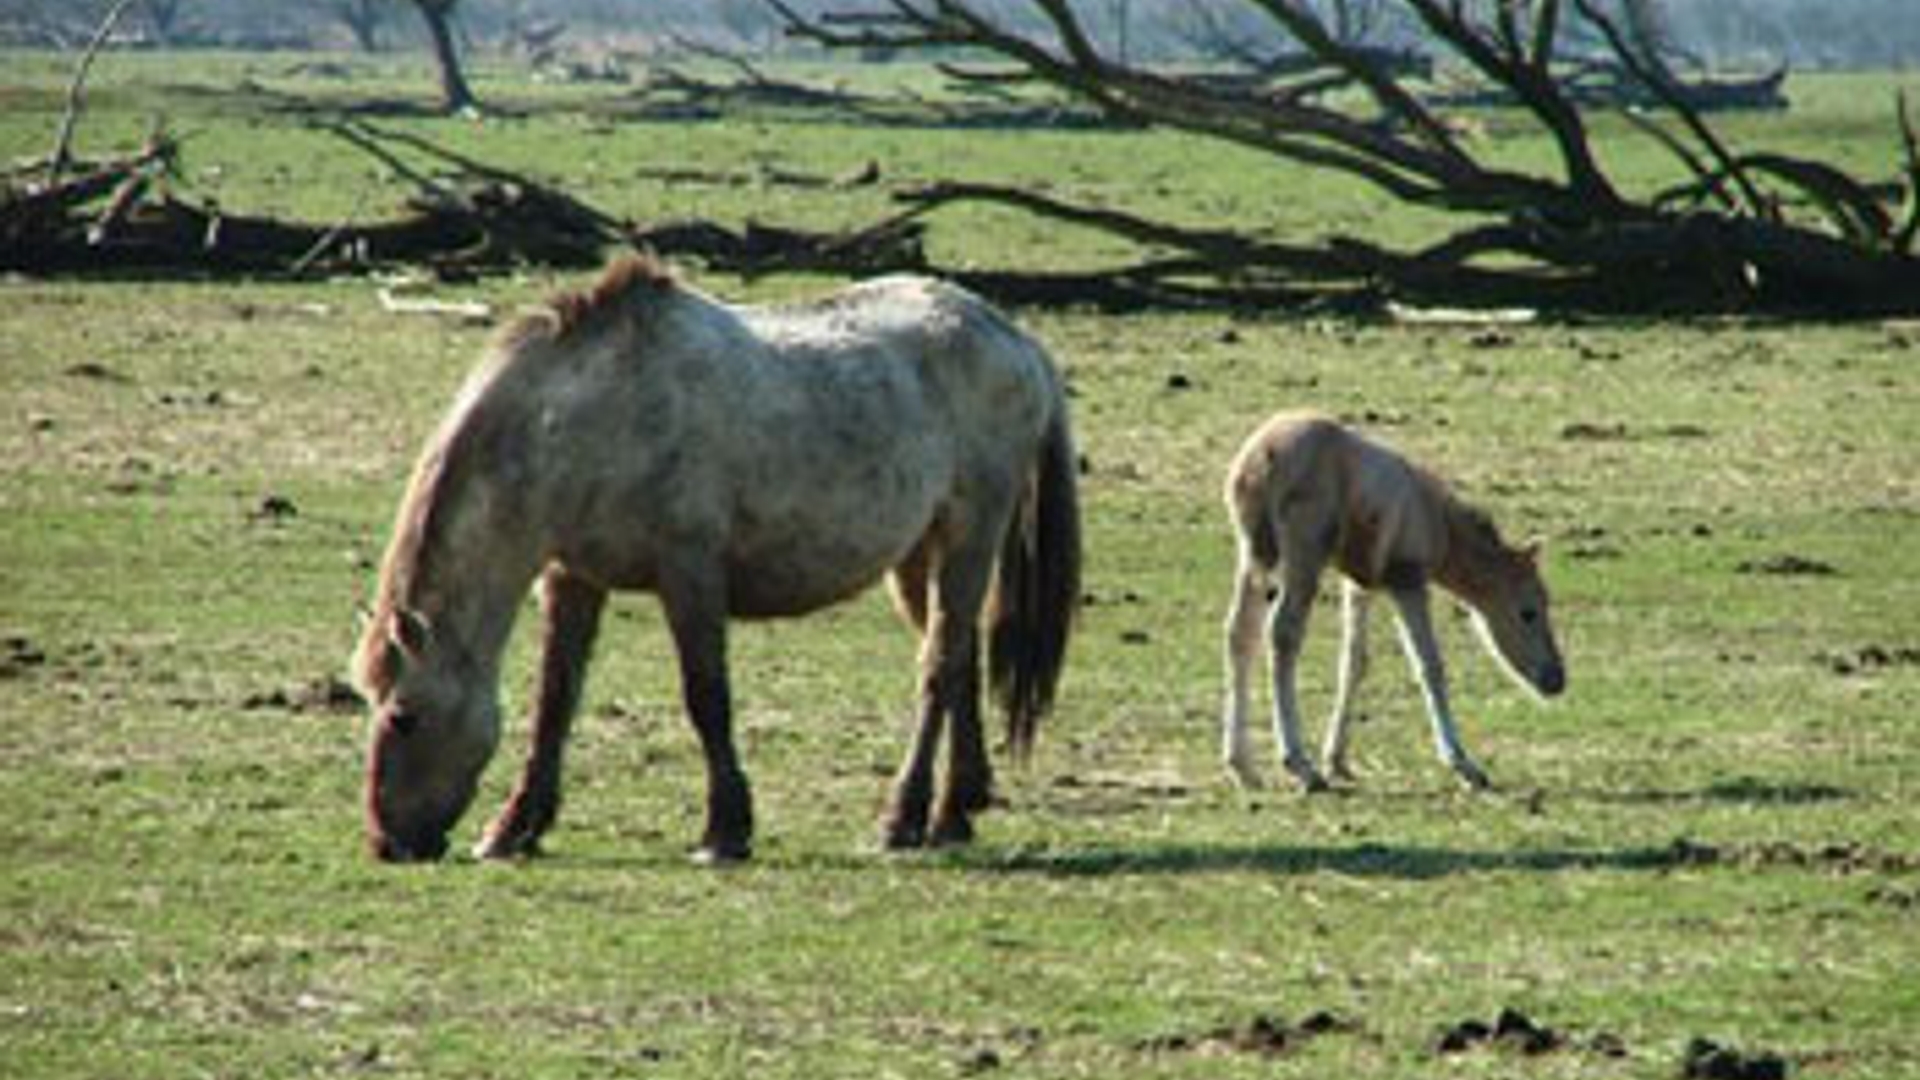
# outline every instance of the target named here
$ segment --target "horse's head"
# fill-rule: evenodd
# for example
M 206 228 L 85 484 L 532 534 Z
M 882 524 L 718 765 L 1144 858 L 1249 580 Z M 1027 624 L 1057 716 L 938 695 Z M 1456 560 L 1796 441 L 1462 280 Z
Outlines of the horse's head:
M 1517 548 L 1502 547 L 1487 577 L 1485 595 L 1473 598 L 1475 622 L 1490 647 L 1517 682 L 1544 697 L 1555 697 L 1565 690 L 1567 674 L 1550 619 L 1548 593 L 1539 571 L 1540 547 L 1536 542 Z
M 373 855 L 387 861 L 431 860 L 446 852 L 448 832 L 471 802 L 479 777 L 499 740 L 499 714 L 490 679 L 481 678 L 459 644 L 436 632 L 430 622 L 417 612 L 397 608 L 368 626 L 358 657 L 358 680 L 373 709 L 366 778 L 367 836 Z

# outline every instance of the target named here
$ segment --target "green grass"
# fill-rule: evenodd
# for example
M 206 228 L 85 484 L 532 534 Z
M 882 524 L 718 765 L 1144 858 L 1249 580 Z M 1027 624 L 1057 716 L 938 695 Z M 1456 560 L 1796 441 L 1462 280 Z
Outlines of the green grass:
M 1165 1075 L 1672 1077 L 1692 1036 L 1785 1055 L 1799 1077 L 1917 1076 L 1920 738 L 1920 521 L 1920 332 L 1903 325 L 1565 323 L 1488 332 L 1331 321 L 1025 314 L 1071 373 L 1085 475 L 1090 594 L 1062 697 L 1031 770 L 1002 770 L 1006 800 L 970 851 L 892 859 L 870 849 L 887 774 L 904 751 L 914 648 L 877 594 L 806 621 L 740 628 L 733 643 L 742 740 L 762 812 L 757 862 L 721 873 L 688 865 L 701 800 L 697 749 L 676 705 L 669 648 L 650 599 L 621 599 L 603 636 L 551 857 L 526 866 L 375 867 L 358 850 L 361 717 L 310 700 L 343 666 L 406 468 L 489 330 L 382 313 L 371 284 L 10 282 L 0 293 L 0 1061 L 17 1076 L 1072 1076 Z M 1358 789 L 1323 798 L 1232 791 L 1215 764 L 1219 632 L 1231 551 L 1217 492 L 1225 458 L 1269 410 L 1308 404 L 1359 419 L 1440 467 L 1514 532 L 1543 534 L 1573 681 L 1569 697 L 1541 708 L 1501 680 L 1457 619 L 1441 620 L 1466 736 L 1502 789 L 1468 797 L 1431 758 L 1416 696 L 1386 632 L 1357 737 Z M 696 125 L 626 124 L 586 91 L 536 91 L 499 72 L 481 87 L 528 103 L 524 119 L 475 125 L 393 120 L 514 167 L 538 167 L 639 218 L 682 211 L 820 222 L 866 219 L 880 196 L 627 183 L 642 163 L 835 171 L 873 156 L 894 176 L 1058 176 L 1075 191 L 1205 219 L 1251 212 L 1308 232 L 1379 206 L 1240 154 L 1149 134 L 878 130 L 770 117 Z M 281 59 L 108 57 L 84 149 L 127 150 L 161 103 L 227 204 L 315 214 L 396 195 L 365 163 L 247 104 L 231 84 L 290 67 Z M 1101 244 L 986 212 L 942 217 L 935 241 L 991 266 L 1098 262 Z M 5 58 L 0 158 L 42 152 L 57 114 L 61 66 L 18 53 Z M 1819 110 L 1740 122 L 1846 155 L 1889 83 L 1809 87 Z M 1531 1059 L 1493 1048 L 1436 1056 L 1440 1031 L 1512 1006 L 1561 1031 L 1569 1047 Z M 1269 1058 L 1220 1033 L 1322 1010 L 1346 1023 Z M 1330 691 L 1334 611 L 1322 605 L 1301 687 L 1316 714 Z M 409 67 L 344 88 L 287 78 L 303 94 L 425 95 Z M 561 284 L 538 272 L 472 288 L 507 311 Z M 795 295 L 823 283 L 697 278 L 724 295 Z M 524 699 L 530 658 L 524 634 L 510 653 L 507 694 Z M 509 744 L 473 817 L 500 799 L 519 753 Z M 1826 575 L 1767 572 L 1787 555 L 1832 568 Z

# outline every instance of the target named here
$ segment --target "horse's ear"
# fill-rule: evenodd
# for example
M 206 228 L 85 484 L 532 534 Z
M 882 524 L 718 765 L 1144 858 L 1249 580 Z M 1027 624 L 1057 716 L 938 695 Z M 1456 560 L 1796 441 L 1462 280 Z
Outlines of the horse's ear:
M 1530 538 L 1521 546 L 1520 551 L 1523 557 L 1530 566 L 1537 568 L 1543 559 L 1546 543 L 1544 537 L 1535 536 Z
M 406 659 L 419 659 L 427 650 L 431 636 L 430 626 L 424 615 L 410 608 L 395 608 L 389 628 L 389 638 Z

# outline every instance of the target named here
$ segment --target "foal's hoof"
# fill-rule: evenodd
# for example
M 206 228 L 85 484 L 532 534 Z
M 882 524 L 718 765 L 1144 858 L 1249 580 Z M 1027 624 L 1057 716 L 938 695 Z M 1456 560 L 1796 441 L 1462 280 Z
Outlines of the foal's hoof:
M 1223 764 L 1231 780 L 1237 787 L 1251 791 L 1261 790 L 1266 785 L 1257 768 L 1248 760 L 1231 757 L 1224 760 Z
M 1310 764 L 1304 761 L 1286 763 L 1285 768 L 1303 792 L 1308 794 L 1321 793 L 1330 790 L 1329 784 L 1323 775 Z
M 1453 763 L 1452 768 L 1462 785 L 1473 792 L 1488 792 L 1494 789 L 1494 785 L 1489 776 L 1475 764 L 1469 761 Z

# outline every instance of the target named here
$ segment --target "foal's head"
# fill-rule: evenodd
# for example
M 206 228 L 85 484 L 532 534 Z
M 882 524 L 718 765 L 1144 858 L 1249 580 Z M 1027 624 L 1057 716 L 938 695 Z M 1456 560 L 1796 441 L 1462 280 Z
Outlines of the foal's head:
M 1472 589 L 1465 598 L 1473 611 L 1475 623 L 1491 650 L 1517 682 L 1547 698 L 1564 692 L 1567 676 L 1550 617 L 1548 592 L 1539 571 L 1540 547 L 1536 542 L 1517 547 L 1508 546 L 1483 517 L 1468 530 L 1473 551 Z
M 367 837 L 374 856 L 391 862 L 439 858 L 446 850 L 448 832 L 473 799 L 478 779 L 498 742 L 500 722 L 492 680 L 480 677 L 459 643 L 436 631 L 427 618 L 412 610 L 394 609 L 370 624 L 357 657 L 358 681 L 373 710 L 366 779 Z

